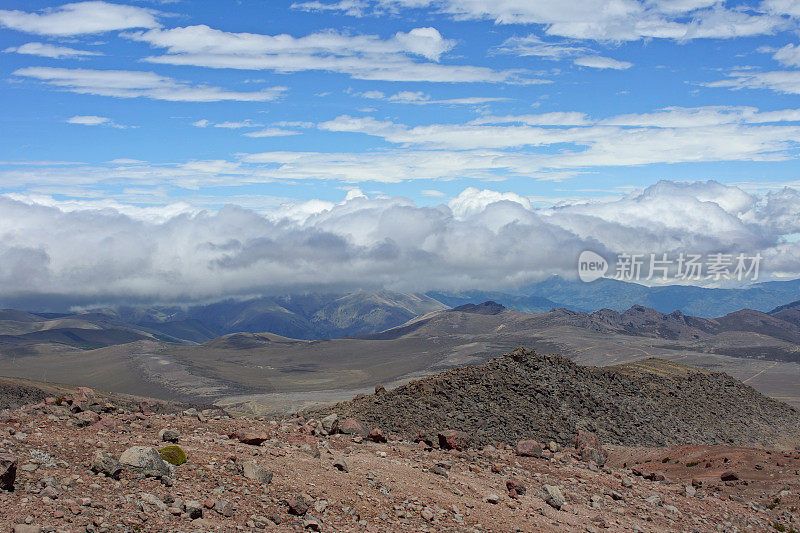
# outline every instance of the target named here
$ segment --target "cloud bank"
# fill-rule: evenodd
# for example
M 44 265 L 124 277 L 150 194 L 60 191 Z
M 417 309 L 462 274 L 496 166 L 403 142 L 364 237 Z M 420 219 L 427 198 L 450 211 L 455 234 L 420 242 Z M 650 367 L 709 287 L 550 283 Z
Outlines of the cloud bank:
M 578 254 L 587 248 L 602 253 L 762 253 L 762 277 L 796 276 L 800 269 L 800 244 L 791 236 L 800 233 L 799 192 L 790 188 L 758 196 L 714 182 L 680 183 L 664 181 L 621 199 L 537 210 L 521 195 L 468 188 L 445 204 L 423 208 L 404 198 L 371 198 L 352 190 L 341 204 L 316 200 L 284 207 L 265 214 L 231 205 L 213 213 L 175 205 L 159 210 L 122 212 L 109 206 L 66 205 L 23 197 L 0 197 L 0 265 L 0 301 L 7 305 L 26 301 L 94 304 L 127 301 L 174 302 L 319 289 L 385 288 L 408 291 L 439 289 L 504 289 L 556 274 L 573 278 Z

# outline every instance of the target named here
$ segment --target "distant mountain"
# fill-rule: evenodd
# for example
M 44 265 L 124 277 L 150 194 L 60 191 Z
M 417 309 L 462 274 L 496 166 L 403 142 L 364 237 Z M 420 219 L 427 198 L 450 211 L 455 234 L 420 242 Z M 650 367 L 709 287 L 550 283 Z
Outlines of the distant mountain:
M 450 292 L 436 291 L 426 294 L 450 306 L 493 300 L 509 308 L 524 312 L 541 312 L 560 307 L 589 312 L 604 308 L 622 312 L 637 304 L 665 313 L 677 310 L 687 315 L 710 318 L 724 315 L 742 309 L 751 309 L 766 312 L 788 302 L 800 299 L 800 279 L 790 281 L 758 283 L 744 289 L 724 289 L 677 285 L 650 287 L 639 284 L 604 278 L 588 283 L 568 280 L 555 276 L 546 280 L 506 292 L 487 291 Z
M 127 322 L 200 343 L 224 335 L 240 332 L 267 332 L 296 339 L 325 339 L 373 333 L 397 326 L 419 315 L 446 309 L 446 305 L 428 296 L 387 291 L 359 291 L 347 294 L 311 294 L 268 297 L 246 300 L 227 300 L 205 305 L 143 308 L 123 307 L 101 310 L 106 314 Z
M 101 313 L 55 314 L 45 314 L 39 315 L 16 310 L 0 310 L 0 352 L 6 355 L 21 356 L 50 351 L 71 350 L 88 350 L 143 340 L 158 340 L 172 342 L 181 342 L 180 338 L 164 334 L 146 327 L 127 324 Z

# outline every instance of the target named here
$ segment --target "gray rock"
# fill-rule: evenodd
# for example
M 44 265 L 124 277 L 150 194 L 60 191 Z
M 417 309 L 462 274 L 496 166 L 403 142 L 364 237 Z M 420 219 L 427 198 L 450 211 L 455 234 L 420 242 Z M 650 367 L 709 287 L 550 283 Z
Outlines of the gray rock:
M 349 472 L 348 466 L 346 462 L 342 459 L 341 458 L 334 461 L 333 466 L 340 471 L 345 472 Z
M 174 443 L 179 441 L 180 435 L 178 431 L 174 429 L 170 428 L 165 428 L 159 431 L 158 435 L 161 440 L 165 442 L 172 442 Z
M 218 513 L 226 517 L 232 517 L 234 513 L 234 509 L 232 504 L 227 500 L 219 500 L 214 503 L 214 510 Z
M 99 451 L 95 453 L 91 467 L 91 472 L 103 474 L 108 477 L 118 478 L 123 468 L 122 464 L 112 456 L 106 452 L 102 451 Z
M 327 416 L 321 420 L 322 426 L 325 431 L 329 434 L 333 434 L 337 432 L 339 428 L 339 420 L 338 415 L 334 413 Z
M 543 484 L 541 490 L 541 497 L 547 504 L 556 509 L 560 510 L 566 503 L 565 499 L 559 488 L 555 485 Z
M 43 531 L 41 526 L 22 524 L 17 524 L 13 526 L 12 533 L 40 533 Z
M 125 466 L 135 468 L 146 476 L 159 478 L 170 475 L 170 470 L 168 464 L 164 462 L 159 453 L 155 448 L 144 446 L 135 446 L 125 450 L 121 455 L 119 461 Z
M 273 477 L 273 473 L 266 468 L 252 461 L 249 461 L 242 464 L 242 473 L 245 478 L 264 484 L 269 484 Z
M 201 503 L 197 501 L 192 500 L 185 502 L 185 510 L 190 519 L 198 519 L 202 518 L 203 514 L 203 508 Z

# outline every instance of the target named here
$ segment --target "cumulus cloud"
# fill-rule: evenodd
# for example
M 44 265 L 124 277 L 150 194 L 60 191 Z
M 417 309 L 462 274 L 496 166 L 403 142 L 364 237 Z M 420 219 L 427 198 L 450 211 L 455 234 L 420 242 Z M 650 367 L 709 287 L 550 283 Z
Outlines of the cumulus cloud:
M 394 94 L 388 96 L 382 92 L 373 90 L 356 94 L 364 98 L 387 101 L 391 103 L 403 104 L 426 105 L 436 104 L 449 105 L 480 105 L 493 102 L 506 101 L 510 98 L 502 97 L 462 97 L 456 98 L 434 99 L 428 94 L 421 91 L 400 91 Z
M 35 79 L 64 90 L 81 94 L 89 94 L 122 98 L 146 98 L 158 100 L 194 102 L 245 101 L 260 102 L 277 100 L 286 89 L 282 87 L 274 87 L 260 91 L 250 92 L 231 91 L 218 87 L 188 83 L 151 72 L 138 71 L 74 69 L 43 67 L 27 67 L 13 71 L 14 75 Z
M 390 38 L 383 39 L 375 35 L 352 35 L 331 30 L 298 37 L 286 34 L 272 35 L 227 32 L 202 25 L 166 29 L 155 29 L 143 32 L 131 32 L 124 34 L 127 38 L 147 43 L 154 48 L 165 49 L 166 54 L 145 58 L 152 63 L 252 70 L 271 70 L 281 73 L 308 71 L 324 71 L 341 73 L 357 79 L 391 81 L 534 83 L 540 80 L 525 79 L 521 70 L 496 71 L 487 67 L 463 65 L 448 65 L 440 63 L 441 56 L 455 46 L 455 41 L 444 38 L 434 27 L 415 28 L 407 32 L 398 32 Z
M 58 46 L 50 44 L 37 42 L 30 42 L 19 46 L 6 48 L 3 52 L 10 53 L 14 53 L 44 57 L 56 59 L 67 58 L 83 58 L 91 56 L 98 56 L 103 54 L 96 52 L 75 49 L 63 46 Z
M 0 25 L 12 29 L 24 32 L 52 36 L 72 36 L 138 28 L 155 28 L 160 26 L 156 18 L 157 13 L 150 9 L 101 1 L 87 1 L 66 4 L 59 7 L 36 12 L 29 12 L 18 10 L 0 10 Z
M 337 204 L 315 200 L 285 206 L 264 214 L 231 205 L 214 212 L 173 205 L 163 209 L 162 215 L 128 212 L 114 206 L 69 204 L 26 198 L 0 197 L 0 257 L 4 265 L 0 280 L 0 302 L 17 301 L 26 298 L 73 300 L 81 303 L 123 301 L 181 301 L 324 288 L 384 287 L 399 290 L 510 288 L 554 274 L 573 277 L 577 257 L 585 248 L 604 253 L 762 253 L 764 275 L 783 275 L 800 270 L 800 243 L 783 242 L 782 235 L 800 232 L 795 206 L 800 195 L 792 188 L 759 197 L 715 182 L 689 183 L 661 182 L 644 190 L 610 201 L 565 205 L 557 208 L 537 209 L 524 197 L 514 193 L 468 188 L 447 204 L 423 208 L 404 198 L 371 198 L 358 193 Z

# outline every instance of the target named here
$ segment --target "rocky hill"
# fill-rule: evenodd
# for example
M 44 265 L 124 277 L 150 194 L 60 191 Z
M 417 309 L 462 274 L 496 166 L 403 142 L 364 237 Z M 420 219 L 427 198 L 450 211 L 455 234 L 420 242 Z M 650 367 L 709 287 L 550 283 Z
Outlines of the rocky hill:
M 684 444 L 784 445 L 800 441 L 800 414 L 789 406 L 765 396 L 725 374 L 701 371 L 673 363 L 653 361 L 607 368 L 582 367 L 559 355 L 541 355 L 523 348 L 479 365 L 453 369 L 404 385 L 386 393 L 359 397 L 331 408 L 336 414 L 363 420 L 370 427 L 380 427 L 406 437 L 417 435 L 421 431 L 434 435 L 441 430 L 458 430 L 468 433 L 477 444 L 508 443 L 523 439 L 566 444 L 579 429 L 596 432 L 604 442 L 630 446 L 658 446 Z

